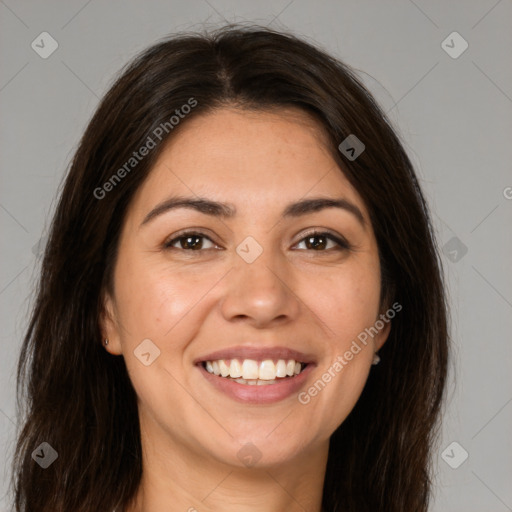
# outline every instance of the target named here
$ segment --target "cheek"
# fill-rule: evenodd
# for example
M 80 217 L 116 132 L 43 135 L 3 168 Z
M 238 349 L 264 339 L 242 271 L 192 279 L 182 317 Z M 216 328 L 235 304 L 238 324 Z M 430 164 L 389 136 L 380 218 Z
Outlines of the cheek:
M 313 301 L 317 313 L 327 326 L 326 332 L 329 336 L 325 341 L 326 357 L 322 362 L 316 380 L 310 388 L 306 389 L 304 400 L 310 400 L 309 406 L 314 410 L 320 424 L 318 428 L 328 437 L 344 420 L 356 404 L 368 378 L 372 349 L 369 340 L 367 344 L 360 341 L 358 336 L 374 324 L 379 312 L 380 278 L 379 268 L 374 259 L 369 258 L 365 261 L 355 262 L 336 274 L 330 276 L 329 282 L 318 288 Z
M 162 341 L 170 337 L 177 342 L 177 334 L 188 324 L 187 319 L 192 318 L 194 309 L 200 310 L 201 301 L 218 279 L 218 274 L 213 275 L 196 272 L 190 272 L 174 268 L 167 264 L 155 263 L 141 256 L 120 260 L 116 274 L 116 297 L 118 305 L 118 312 L 132 343 L 136 343 L 145 338 Z
M 379 269 L 372 265 L 358 263 L 339 270 L 329 276 L 328 280 L 321 281 L 319 285 L 313 288 L 314 292 L 310 299 L 319 317 L 323 319 L 326 325 L 326 330 L 339 345 L 349 342 L 368 326 L 373 325 L 378 315 L 380 288 L 380 278 Z

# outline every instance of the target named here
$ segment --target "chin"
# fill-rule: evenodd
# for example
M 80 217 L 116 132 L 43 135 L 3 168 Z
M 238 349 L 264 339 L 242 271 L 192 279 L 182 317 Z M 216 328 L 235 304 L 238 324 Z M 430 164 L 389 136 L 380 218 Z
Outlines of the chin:
M 228 446 L 222 447 L 219 452 L 219 444 L 215 448 L 214 457 L 222 463 L 240 468 L 258 469 L 274 467 L 289 463 L 298 457 L 304 448 L 304 441 L 300 442 L 298 440 L 297 433 L 294 434 L 295 440 L 286 435 L 286 439 L 282 439 L 279 435 L 269 434 L 273 429 L 269 429 L 262 432 L 234 437 Z

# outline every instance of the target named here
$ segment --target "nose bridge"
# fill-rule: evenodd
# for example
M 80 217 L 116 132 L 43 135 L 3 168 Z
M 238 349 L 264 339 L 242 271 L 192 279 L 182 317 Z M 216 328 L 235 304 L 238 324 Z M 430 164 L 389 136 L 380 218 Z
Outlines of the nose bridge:
M 261 295 L 272 294 L 275 300 L 277 296 L 283 293 L 283 281 L 285 270 L 277 251 L 269 245 L 268 239 L 264 246 L 260 245 L 253 237 L 249 237 L 237 246 L 237 256 L 234 270 L 237 274 L 241 286 L 247 286 L 251 288 L 253 295 Z M 278 274 L 283 273 L 282 277 Z
M 260 325 L 272 322 L 275 318 L 294 317 L 298 312 L 298 306 L 297 299 L 291 291 L 292 283 L 288 282 L 291 274 L 286 271 L 286 262 L 279 255 L 278 251 L 270 247 L 264 247 L 252 237 L 248 237 L 237 246 L 233 269 L 230 280 L 230 285 L 223 303 L 223 312 L 227 319 L 243 316 Z

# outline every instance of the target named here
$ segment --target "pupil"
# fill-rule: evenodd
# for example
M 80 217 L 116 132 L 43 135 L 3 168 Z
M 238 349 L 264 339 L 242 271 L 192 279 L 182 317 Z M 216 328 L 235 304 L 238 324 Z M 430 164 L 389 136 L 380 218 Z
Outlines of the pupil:
M 320 246 L 323 248 L 325 247 L 325 237 L 323 236 L 316 235 L 314 236 L 308 237 L 307 242 L 308 248 L 312 247 L 317 248 Z M 310 241 L 316 239 L 320 239 L 324 241 L 316 244 L 312 243 Z
M 187 248 L 189 247 L 193 249 L 197 249 L 201 247 L 201 237 L 197 235 L 196 235 L 184 238 L 185 242 L 185 246 L 182 242 L 182 246 L 183 248 Z M 196 240 L 196 243 L 192 243 L 191 240 Z

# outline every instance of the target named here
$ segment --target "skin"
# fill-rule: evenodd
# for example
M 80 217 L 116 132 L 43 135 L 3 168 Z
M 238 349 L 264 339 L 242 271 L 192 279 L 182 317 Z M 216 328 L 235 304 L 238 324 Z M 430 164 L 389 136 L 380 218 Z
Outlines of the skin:
M 254 112 L 226 108 L 188 120 L 168 143 L 145 183 L 138 190 L 125 217 L 114 275 L 114 294 L 105 296 L 105 312 L 100 323 L 111 354 L 123 356 L 138 399 L 143 455 L 143 479 L 130 512 L 211 511 L 319 512 L 330 436 L 348 415 L 359 398 L 371 368 L 372 358 L 388 337 L 390 323 L 385 326 L 308 404 L 301 404 L 295 395 L 268 405 L 239 403 L 214 388 L 193 364 L 193 360 L 216 350 L 243 344 L 254 346 L 284 346 L 314 354 L 317 364 L 303 389 L 307 390 L 379 315 L 380 273 L 377 244 L 366 207 L 326 149 L 323 130 L 302 111 Z M 170 210 L 141 226 L 143 219 L 155 206 L 174 194 L 203 197 L 232 204 L 238 209 L 234 218 L 221 219 L 186 208 Z M 345 198 L 357 206 L 365 217 L 364 227 L 351 212 L 331 207 L 296 218 L 280 218 L 285 206 L 302 198 L 320 197 Z M 203 232 L 202 248 L 193 251 L 184 239 L 173 242 L 174 249 L 163 249 L 163 244 L 187 228 Z M 328 244 L 319 248 L 307 244 L 309 227 L 346 237 L 352 249 L 339 248 L 334 241 L 320 237 L 312 241 Z M 146 367 L 133 353 L 143 339 L 149 339 L 160 349 L 160 356 Z M 238 245 L 250 235 L 264 250 L 250 265 L 235 252 Z M 246 467 L 236 454 L 248 441 L 255 445 L 262 456 L 254 467 Z

